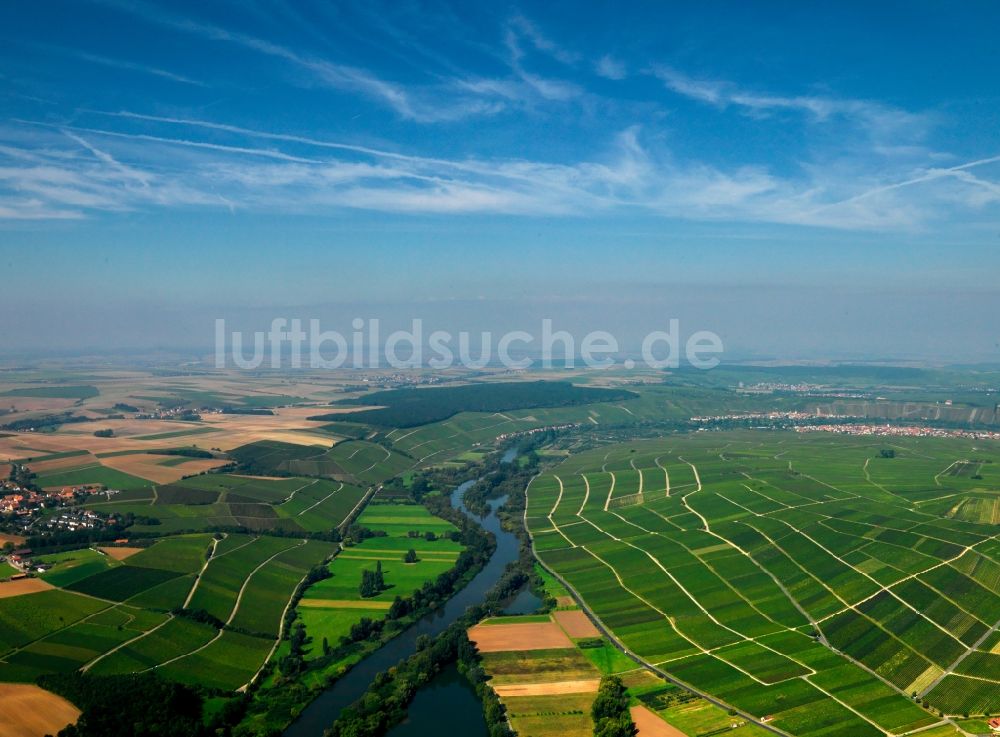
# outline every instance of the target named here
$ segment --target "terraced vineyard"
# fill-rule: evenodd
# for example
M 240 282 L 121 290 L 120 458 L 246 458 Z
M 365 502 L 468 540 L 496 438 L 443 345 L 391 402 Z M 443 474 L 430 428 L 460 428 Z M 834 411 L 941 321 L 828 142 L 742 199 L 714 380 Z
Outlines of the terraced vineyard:
M 248 683 L 277 648 L 283 614 L 294 591 L 307 572 L 333 553 L 337 544 L 295 536 L 277 537 L 259 534 L 280 529 L 292 534 L 328 531 L 340 525 L 363 499 L 366 489 L 331 480 L 299 478 L 274 479 L 210 473 L 92 503 L 93 508 L 157 518 L 134 528 L 167 533 L 216 527 L 238 527 L 258 532 L 218 534 L 199 532 L 163 537 L 142 550 L 84 548 L 39 557 L 53 568 L 42 575 L 43 584 L 59 588 L 0 599 L 0 623 L 5 624 L 0 640 L 0 681 L 32 681 L 40 675 L 82 669 L 95 675 L 154 671 L 173 679 L 232 691 Z M 198 613 L 197 617 L 183 616 L 178 610 Z
M 981 511 L 1000 498 L 1000 448 L 988 441 L 892 438 L 895 458 L 882 457 L 889 440 L 783 433 L 703 433 L 592 450 L 569 458 L 553 472 L 534 478 L 528 489 L 527 521 L 539 559 L 567 583 L 627 650 L 679 681 L 778 729 L 793 735 L 898 735 L 967 716 L 1000 712 L 1000 531 Z M 977 474 L 949 473 L 956 465 L 975 462 Z
M 284 478 L 262 478 L 225 474 L 205 474 L 135 492 L 122 492 L 107 499 L 100 495 L 86 506 L 105 512 L 133 513 L 137 516 L 156 518 L 156 523 L 137 524 L 134 529 L 145 532 L 182 532 L 209 529 L 213 527 L 244 527 L 258 531 L 281 530 L 287 532 L 316 531 L 328 530 L 339 525 L 364 497 L 367 488 L 329 479 L 296 477 Z
M 104 554 L 87 549 L 51 556 L 55 565 L 47 579 L 65 587 L 0 600 L 0 622 L 5 632 L 0 640 L 0 681 L 31 681 L 45 673 L 70 672 L 79 669 L 98 674 L 156 671 L 177 680 L 234 690 L 250 681 L 277 645 L 281 617 L 296 586 L 309 569 L 333 553 L 335 544 L 321 541 L 232 534 L 218 540 L 206 533 L 165 538 L 120 562 L 101 559 Z M 222 627 L 175 614 L 182 608 L 205 611 L 227 626 Z

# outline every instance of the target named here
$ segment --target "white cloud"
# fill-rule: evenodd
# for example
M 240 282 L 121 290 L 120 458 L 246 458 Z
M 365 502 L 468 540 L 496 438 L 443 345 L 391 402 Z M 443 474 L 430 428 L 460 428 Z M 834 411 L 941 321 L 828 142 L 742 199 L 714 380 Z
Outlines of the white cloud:
M 561 102 L 580 97 L 584 91 L 577 85 L 565 80 L 548 78 L 528 70 L 522 62 L 523 52 L 520 41 L 525 40 L 535 49 L 567 65 L 575 65 L 581 56 L 557 44 L 544 35 L 536 25 L 521 15 L 514 16 L 506 26 L 507 64 L 514 75 L 513 79 L 486 79 L 460 72 L 448 77 L 433 75 L 433 82 L 425 84 L 404 84 L 383 78 L 373 71 L 356 65 L 337 62 L 252 35 L 172 15 L 140 1 L 126 4 L 117 0 L 103 0 L 123 12 L 140 15 L 144 19 L 210 40 L 231 43 L 270 57 L 280 59 L 306 74 L 308 83 L 362 95 L 393 110 L 404 119 L 421 123 L 451 122 L 469 118 L 495 115 L 510 105 L 525 106 L 541 100 Z
M 417 122 L 428 123 L 452 121 L 474 116 L 492 115 L 503 108 L 497 101 L 464 94 L 457 80 L 445 80 L 435 85 L 409 86 L 385 79 L 373 72 L 356 65 L 339 63 L 252 35 L 176 16 L 137 0 L 127 3 L 116 0 L 103 0 L 109 5 L 121 11 L 212 41 L 231 43 L 266 56 L 282 60 L 298 70 L 306 73 L 308 83 L 359 94 L 390 108 L 403 118 Z
M 602 77 L 613 80 L 621 80 L 626 78 L 627 72 L 624 62 L 611 56 L 606 54 L 599 59 L 595 65 L 595 72 Z
M 932 122 L 929 115 L 913 113 L 873 101 L 817 95 L 774 95 L 745 90 L 730 81 L 695 78 L 672 67 L 657 65 L 652 68 L 652 74 L 662 81 L 667 88 L 680 95 L 721 108 L 735 107 L 752 114 L 765 114 L 778 111 L 798 112 L 817 122 L 836 120 L 849 120 L 865 127 L 876 139 L 887 140 L 896 135 L 921 136 Z
M 516 15 L 509 21 L 506 39 L 508 47 L 515 58 L 519 59 L 524 55 L 519 42 L 522 38 L 528 40 L 535 49 L 550 56 L 563 64 L 571 66 L 577 64 L 581 58 L 580 54 L 565 48 L 548 37 L 531 21 L 522 15 Z
M 873 177 L 821 166 L 805 167 L 800 177 L 781 176 L 761 166 L 722 167 L 680 159 L 675 152 L 649 149 L 637 126 L 623 130 L 599 157 L 568 163 L 518 159 L 436 158 L 197 120 L 118 113 L 117 119 L 139 125 L 154 123 L 183 131 L 179 137 L 103 128 L 28 126 L 0 129 L 0 218 L 64 218 L 156 208 L 219 208 L 295 214 L 333 214 L 346 208 L 415 214 L 474 214 L 592 217 L 636 214 L 675 219 L 777 223 L 846 229 L 910 229 L 951 216 L 960 209 L 972 211 L 1000 203 L 1000 184 L 971 171 L 1000 163 L 1000 156 L 955 166 L 927 168 L 888 185 Z M 201 140 L 200 129 L 231 137 L 232 143 Z

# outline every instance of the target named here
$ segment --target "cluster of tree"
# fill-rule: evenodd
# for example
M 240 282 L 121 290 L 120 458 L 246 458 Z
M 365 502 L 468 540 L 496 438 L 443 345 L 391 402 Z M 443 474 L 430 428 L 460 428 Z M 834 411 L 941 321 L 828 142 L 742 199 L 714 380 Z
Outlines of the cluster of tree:
M 207 624 L 218 630 L 223 629 L 226 625 L 222 620 L 203 609 L 175 608 L 170 612 L 175 616 L 186 618 L 200 623 Z
M 203 699 L 196 690 L 187 686 L 165 680 L 152 673 L 111 676 L 95 676 L 75 672 L 40 676 L 39 685 L 64 697 L 76 705 L 82 712 L 76 724 L 64 727 L 57 737 L 206 737 L 213 733 L 203 721 Z
M 474 484 L 466 492 L 463 500 L 467 508 L 474 513 L 481 516 L 487 514 L 489 508 L 488 501 L 506 496 L 508 500 L 514 495 L 522 492 L 525 485 L 535 473 L 535 469 L 514 464 L 497 464 L 491 468 Z
M 381 563 L 381 561 L 376 561 L 376 570 L 372 571 L 363 568 L 359 591 L 361 598 L 370 598 L 376 596 L 386 589 Z
M 285 611 L 281 631 L 289 639 L 291 646 L 289 654 L 279 662 L 278 666 L 281 673 L 288 678 L 305 670 L 304 646 L 308 641 L 303 622 L 295 622 L 297 615 L 295 609 L 307 588 L 314 583 L 332 577 L 328 567 L 325 563 L 312 567 L 294 591 L 289 604 Z M 326 638 L 323 639 L 324 655 L 329 655 L 329 650 Z
M 34 482 L 36 475 L 28 466 L 16 463 L 12 463 L 8 477 L 9 481 L 16 484 L 22 488 L 35 491 L 41 490 Z
M 422 538 L 427 541 L 432 542 L 438 539 L 437 534 L 430 530 L 421 533 L 419 530 L 409 530 L 406 535 L 410 538 Z M 451 534 L 458 534 L 453 531 Z
M 103 519 L 104 527 L 79 530 L 56 530 L 42 534 L 29 536 L 25 545 L 35 550 L 45 549 L 49 552 L 56 552 L 61 549 L 74 549 L 104 542 L 114 541 L 122 536 L 126 528 L 137 521 L 137 517 L 131 513 L 125 513 L 107 517 Z
M 141 410 L 136 406 L 121 402 L 113 404 L 113 408 L 122 412 L 138 413 Z
M 409 704 L 419 687 L 427 682 L 444 667 L 458 660 L 473 662 L 476 656 L 474 649 L 466 636 L 465 629 L 468 625 L 463 618 L 432 640 L 424 635 L 417 640 L 418 651 L 388 671 L 380 673 L 376 676 L 366 693 L 356 702 L 343 710 L 335 723 L 325 733 L 326 737 L 376 737 L 404 718 Z
M 266 530 L 266 535 L 274 537 L 306 538 L 333 542 L 341 542 L 343 538 L 335 527 L 328 530 L 314 532 L 273 527 Z M 189 534 L 203 532 L 238 534 L 251 534 L 256 535 L 261 533 L 260 529 L 239 525 L 213 525 L 207 527 L 172 530 L 170 534 Z
M 507 506 L 516 502 L 517 497 L 522 497 L 530 479 L 537 474 L 541 459 L 537 452 L 539 448 L 550 444 L 561 435 L 559 430 L 548 430 L 519 437 L 500 452 L 493 454 L 480 464 L 479 479 L 466 493 L 463 500 L 467 508 L 476 514 L 483 515 L 488 511 L 488 500 L 507 496 Z M 514 450 L 518 460 L 514 462 L 504 460 L 510 450 Z M 519 525 L 507 529 L 519 529 Z
M 48 415 L 33 418 L 27 418 L 13 421 L 4 425 L 0 426 L 0 430 L 20 431 L 31 430 L 54 430 L 64 424 L 88 422 L 94 421 L 91 417 L 75 415 L 70 412 Z
M 638 733 L 636 726 L 632 720 L 629 709 L 629 699 L 626 688 L 619 676 L 603 676 L 599 685 L 599 689 L 591 708 L 591 714 L 594 724 L 594 737 L 635 737 Z
M 270 416 L 275 414 L 271 409 L 250 407 L 242 407 L 224 406 L 220 410 L 223 414 L 244 415 Z
M 308 640 L 304 624 L 301 620 L 294 625 L 289 636 L 290 648 L 289 653 L 278 661 L 278 668 L 281 674 L 287 678 L 302 672 L 306 669 L 304 647 Z
M 348 638 L 348 642 L 361 642 L 367 640 L 374 640 L 380 638 L 385 628 L 385 622 L 382 620 L 374 620 L 368 617 L 362 617 L 360 620 L 351 626 Z
M 109 438 L 114 437 L 115 434 L 113 429 L 108 428 L 95 431 L 93 434 L 96 437 L 105 438 Z
M 382 530 L 374 530 L 357 523 L 351 523 L 344 532 L 343 536 L 343 540 L 346 544 L 351 545 L 360 543 L 365 540 L 376 537 L 384 537 L 388 534 Z
M 197 476 L 213 474 L 226 474 L 234 472 L 237 470 L 237 464 L 231 461 L 223 466 L 218 466 L 208 470 L 193 474 L 187 474 L 181 477 L 183 480 Z M 223 454 L 220 448 L 213 448 L 212 451 L 218 454 Z
M 416 550 L 411 548 L 406 553 L 403 559 L 404 563 L 413 564 L 419 562 L 419 559 L 417 555 Z
M 157 526 L 161 524 L 161 520 L 157 517 L 145 515 L 137 515 L 129 513 L 130 518 L 125 527 L 131 526 L 132 524 L 136 524 L 150 526 Z
M 225 630 L 239 633 L 254 637 L 269 638 L 273 635 L 244 627 L 227 624 L 217 617 L 203 609 L 176 608 L 170 611 L 174 616 L 189 619 L 203 624 L 207 624 L 217 630 Z
M 362 424 L 339 422 L 333 422 L 325 425 L 321 428 L 333 434 L 346 438 L 360 439 L 366 437 L 373 429 Z
M 159 455 L 178 456 L 207 459 L 214 458 L 214 454 L 209 451 L 192 446 L 186 447 L 166 449 L 153 449 L 148 452 Z
M 511 730 L 506 713 L 506 708 L 500 700 L 493 688 L 489 684 L 489 677 L 482 665 L 480 656 L 474 647 L 466 647 L 461 643 L 457 650 L 457 667 L 474 688 L 482 703 L 482 710 L 488 733 L 491 737 L 516 737 L 516 733 Z M 476 621 L 470 617 L 467 621 Z
M 312 567 L 295 589 L 291 598 L 290 603 L 285 612 L 285 619 L 283 624 L 282 631 L 287 633 L 290 629 L 292 623 L 296 617 L 295 608 L 301 599 L 306 589 L 313 584 L 319 581 L 331 578 L 333 574 L 331 573 L 327 564 L 323 563 Z

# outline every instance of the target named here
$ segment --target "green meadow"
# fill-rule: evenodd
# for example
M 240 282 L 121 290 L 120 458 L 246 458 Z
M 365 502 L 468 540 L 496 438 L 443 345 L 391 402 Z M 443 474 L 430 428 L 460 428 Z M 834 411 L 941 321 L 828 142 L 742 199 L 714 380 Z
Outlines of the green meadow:
M 455 529 L 449 522 L 433 516 L 422 505 L 377 504 L 368 506 L 359 519 L 360 524 L 371 529 L 387 532 L 385 536 L 371 537 L 358 544 L 345 547 L 328 566 L 331 577 L 311 584 L 296 611 L 316 644 L 325 638 L 333 645 L 349 633 L 351 627 L 363 618 L 380 619 L 385 616 L 390 604 L 397 596 L 405 598 L 415 590 L 452 568 L 463 548 L 460 544 L 443 537 L 430 541 L 422 537 L 410 538 L 407 533 L 411 530 L 444 534 Z M 374 571 L 380 563 L 387 588 L 374 596 L 365 599 L 359 594 L 363 570 Z M 417 553 L 417 563 L 404 563 L 404 557 L 410 548 Z

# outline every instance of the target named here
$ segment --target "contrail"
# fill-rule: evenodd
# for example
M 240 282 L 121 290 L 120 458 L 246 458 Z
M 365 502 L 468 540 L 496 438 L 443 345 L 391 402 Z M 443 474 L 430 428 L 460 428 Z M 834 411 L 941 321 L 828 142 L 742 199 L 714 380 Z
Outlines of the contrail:
M 885 192 L 903 188 L 913 185 L 956 175 L 965 170 L 988 164 L 1000 162 L 1000 155 L 964 163 L 951 167 L 940 169 L 931 169 L 924 175 L 907 180 L 874 188 L 846 199 L 817 208 L 811 212 L 818 212 L 842 205 L 847 204 Z M 964 182 L 968 180 L 963 178 Z

